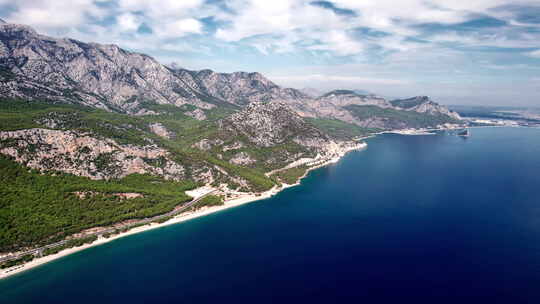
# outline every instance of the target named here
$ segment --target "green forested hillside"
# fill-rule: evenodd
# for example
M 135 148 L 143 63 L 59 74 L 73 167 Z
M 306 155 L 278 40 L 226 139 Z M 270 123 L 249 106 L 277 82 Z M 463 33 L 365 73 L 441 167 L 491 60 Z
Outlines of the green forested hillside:
M 307 118 L 307 120 L 316 126 L 330 135 L 337 138 L 348 140 L 355 138 L 364 136 L 381 131 L 380 129 L 370 128 L 365 128 L 339 120 L 335 119 L 319 118 Z
M 199 121 L 182 113 L 192 109 L 189 105 L 183 108 L 164 105 L 154 105 L 152 109 L 162 114 L 157 115 L 132 116 L 74 105 L 58 104 L 0 99 L 0 131 L 7 131 L 31 128 L 50 128 L 45 124 L 50 119 L 61 122 L 53 129 L 84 131 L 106 138 L 110 138 L 121 144 L 127 144 L 142 145 L 155 144 L 171 152 L 173 159 L 179 163 L 186 166 L 203 163 L 214 164 L 223 167 L 228 173 L 240 176 L 250 182 L 254 191 L 267 190 L 273 186 L 274 182 L 263 174 L 267 169 L 260 161 L 252 168 L 232 164 L 227 161 L 231 153 L 223 153 L 219 159 L 216 150 L 203 151 L 192 146 L 203 139 L 243 140 L 240 138 L 227 138 L 226 134 L 221 134 L 216 125 L 217 120 L 231 113 L 231 108 L 215 108 L 207 112 L 208 120 Z M 152 132 L 149 126 L 153 123 L 160 123 L 174 135 L 169 139 L 158 136 Z M 259 151 L 258 160 L 262 161 L 270 155 L 265 151 L 280 148 L 259 149 L 254 147 L 245 141 L 243 150 Z M 276 162 L 275 166 L 280 167 L 282 163 Z M 298 149 L 292 146 L 283 148 Z M 215 182 L 230 182 L 225 180 Z
M 208 121 L 198 121 L 182 113 L 190 108 L 168 109 L 161 114 L 136 117 L 73 105 L 21 101 L 21 100 L 0 100 L 0 131 L 9 131 L 32 128 L 49 128 L 89 132 L 94 136 L 113 139 L 120 144 L 144 145 L 155 144 L 169 151 L 172 158 L 186 168 L 188 176 L 184 181 L 176 182 L 149 175 L 132 175 L 116 180 L 96 180 L 55 172 L 38 172 L 25 167 L 4 156 L 0 156 L 0 252 L 11 251 L 22 247 L 44 243 L 50 243 L 87 228 L 115 223 L 126 219 L 141 218 L 168 212 L 178 205 L 190 199 L 183 191 L 198 186 L 189 176 L 191 165 L 202 164 L 217 165 L 231 175 L 243 178 L 251 185 L 249 191 L 264 191 L 275 185 L 274 181 L 264 175 L 264 166 L 251 168 L 230 164 L 225 157 L 218 158 L 214 151 L 203 151 L 192 146 L 196 142 L 204 138 L 219 137 L 215 121 L 231 112 L 227 109 L 215 109 L 208 112 Z M 149 130 L 149 125 L 157 121 L 174 134 L 170 139 L 158 136 Z M 143 194 L 142 197 L 125 199 L 113 194 L 126 192 Z M 96 192 L 82 200 L 74 192 Z M 216 184 L 223 182 L 235 184 L 226 178 L 215 180 Z M 156 106 L 153 110 L 166 110 L 161 106 Z M 246 144 L 244 150 L 254 149 Z M 52 121 L 56 122 L 54 126 L 46 125 Z
M 191 181 L 178 182 L 166 181 L 160 178 L 146 175 L 131 175 L 119 180 L 97 181 L 66 174 L 61 174 L 54 176 L 40 174 L 34 170 L 30 170 L 5 157 L 0 156 L 0 252 L 12 250 L 22 247 L 42 243 L 50 243 L 87 228 L 103 225 L 107 225 L 127 219 L 142 218 L 171 211 L 174 207 L 191 199 L 183 192 L 197 186 Z M 140 193 L 142 197 L 126 199 L 116 195 L 118 193 Z M 75 192 L 87 192 L 86 198 L 79 198 Z

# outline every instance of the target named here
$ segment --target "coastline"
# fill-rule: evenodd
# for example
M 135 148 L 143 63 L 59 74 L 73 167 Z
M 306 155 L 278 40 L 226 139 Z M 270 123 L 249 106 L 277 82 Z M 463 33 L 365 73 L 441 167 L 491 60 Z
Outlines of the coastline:
M 143 226 L 136 227 L 108 238 L 100 237 L 95 241 L 89 244 L 85 244 L 81 246 L 65 249 L 57 253 L 41 257 L 36 257 L 31 261 L 24 264 L 1 270 L 0 275 L 0 280 L 23 272 L 88 248 L 101 245 L 123 237 L 146 231 L 184 222 L 193 219 L 238 206 L 257 201 L 269 198 L 288 188 L 300 185 L 302 179 L 306 177 L 311 171 L 337 162 L 348 153 L 355 150 L 362 150 L 367 147 L 367 143 L 358 143 L 357 145 L 347 148 L 334 157 L 308 168 L 304 174 L 293 184 L 283 184 L 280 186 L 275 186 L 271 189 L 260 193 L 252 193 L 242 194 L 238 197 L 226 200 L 222 206 L 203 207 L 194 211 L 190 211 L 182 213 L 162 223 L 150 223 Z M 193 190 L 191 192 L 201 194 L 206 192 L 210 187 L 204 186 Z M 203 192 L 200 188 L 206 188 Z M 218 188 L 212 188 L 214 191 Z

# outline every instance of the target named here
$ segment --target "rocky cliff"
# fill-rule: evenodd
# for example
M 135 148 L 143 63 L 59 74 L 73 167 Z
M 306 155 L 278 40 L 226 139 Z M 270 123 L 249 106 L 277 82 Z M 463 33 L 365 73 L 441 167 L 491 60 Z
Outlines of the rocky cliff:
M 306 147 L 315 147 L 322 146 L 331 139 L 312 125 L 308 123 L 285 104 L 280 102 L 263 103 L 259 102 L 254 102 L 245 107 L 242 111 L 234 114 L 220 122 L 220 128 L 231 132 L 236 136 L 244 136 L 251 142 L 258 146 L 268 147 L 283 143 L 289 140 Z
M 275 102 L 253 102 L 240 111 L 217 122 L 218 132 L 212 136 L 195 143 L 194 147 L 206 151 L 212 151 L 222 159 L 234 164 L 259 168 L 265 171 L 273 170 L 284 167 L 302 158 L 332 158 L 346 148 L 350 143 L 334 139 L 307 121 L 290 108 L 286 103 L 273 101 Z
M 244 106 L 252 102 L 278 100 L 287 100 L 306 99 L 310 97 L 297 90 L 289 88 L 283 88 L 277 85 L 260 74 L 256 72 L 250 73 L 245 72 L 223 73 L 218 73 L 211 70 L 192 71 L 179 68 L 175 68 L 174 73 L 183 79 L 189 79 L 190 86 L 205 94 L 234 105 Z
M 40 35 L 28 26 L 0 23 L 0 94 L 4 96 L 80 104 L 113 111 L 137 115 L 158 114 L 165 110 L 150 106 L 156 104 L 172 105 L 179 107 L 186 105 L 194 106 L 184 113 L 200 121 L 207 118 L 207 110 L 217 107 L 241 108 L 253 102 L 280 101 L 286 103 L 296 112 L 304 117 L 337 119 L 360 126 L 372 125 L 382 129 L 392 128 L 396 124 L 387 124 L 379 117 L 371 117 L 368 122 L 354 114 L 359 111 L 350 111 L 349 106 L 375 106 L 379 108 L 420 113 L 430 116 L 447 116 L 449 122 L 460 119 L 457 114 L 423 96 L 389 102 L 382 97 L 350 90 L 334 90 L 315 98 L 296 89 L 282 88 L 258 73 L 237 72 L 233 73 L 219 73 L 209 70 L 193 71 L 173 66 L 164 66 L 149 56 L 124 50 L 115 45 L 105 45 L 94 43 L 86 43 L 71 39 L 59 39 Z M 408 127 L 404 119 L 401 125 Z
M 71 39 L 58 39 L 40 35 L 28 26 L 11 24 L 0 24 L 0 65 L 2 77 L 0 84 L 0 91 L 4 96 L 19 97 L 30 99 L 45 99 L 84 104 L 89 106 L 134 114 L 146 114 L 143 105 L 145 101 L 176 105 L 190 104 L 206 109 L 213 107 L 211 103 L 203 101 L 197 93 L 166 67 L 147 55 L 125 51 L 117 46 L 83 42 Z
M 458 120 L 462 120 L 458 113 L 449 109 L 445 106 L 440 105 L 432 100 L 427 96 L 417 96 L 412 98 L 404 99 L 399 99 L 390 101 L 391 104 L 398 109 L 402 109 L 408 111 L 413 111 L 419 113 L 423 113 L 431 115 L 445 115 L 452 118 Z
M 258 73 L 219 73 L 209 70 L 193 71 L 172 66 L 164 66 L 149 56 L 124 50 L 117 46 L 83 42 L 71 39 L 59 39 L 40 35 L 28 26 L 0 23 L 0 94 L 4 97 L 15 97 L 25 100 L 47 100 L 56 103 L 79 104 L 112 112 L 141 116 L 151 113 L 154 119 L 145 118 L 132 125 L 133 117 L 115 117 L 121 124 L 115 125 L 111 120 L 93 124 L 95 117 L 88 117 L 84 126 L 80 124 L 81 112 L 70 118 L 60 113 L 43 116 L 28 124 L 57 130 L 35 128 L 2 133 L 2 152 L 31 167 L 44 170 L 55 169 L 92 178 L 120 178 L 132 173 L 148 173 L 175 179 L 188 178 L 215 182 L 222 175 L 234 176 L 225 164 L 218 165 L 216 159 L 236 165 L 255 168 L 265 171 L 289 164 L 300 158 L 333 154 L 341 143 L 304 119 L 335 119 L 364 128 L 389 129 L 432 127 L 449 122 L 456 122 L 460 116 L 424 96 L 390 102 L 379 96 L 348 90 L 336 90 L 314 97 L 291 88 L 282 88 Z M 189 156 L 190 151 L 183 151 L 190 147 L 204 151 L 206 156 L 192 159 L 180 165 L 168 149 L 172 145 Z M 204 121 L 212 114 L 210 109 L 225 109 L 237 112 L 219 121 Z M 161 144 L 159 156 L 141 156 L 155 141 Z M 139 147 L 122 145 L 110 137 L 136 141 Z M 106 169 L 96 167 L 105 157 L 109 161 Z M 183 114 L 169 116 L 172 107 Z M 184 121 L 186 115 L 196 119 L 197 123 Z M 153 135 L 160 139 L 148 140 Z
M 210 70 L 192 71 L 162 65 L 150 56 L 127 51 L 116 46 L 82 42 L 72 39 L 59 39 L 41 35 L 28 26 L 14 24 L 0 23 L 0 93 L 4 96 L 75 103 L 130 114 L 156 114 L 146 108 L 147 103 L 167 104 L 177 106 L 188 104 L 200 109 L 190 114 L 197 119 L 205 118 L 203 110 L 226 104 L 234 105 L 244 105 L 254 101 L 267 101 L 277 99 L 308 98 L 298 90 L 281 88 L 258 73 L 237 72 L 228 74 L 224 73 L 216 73 Z
M 36 128 L 23 130 L 0 132 L 0 153 L 12 157 L 16 161 L 34 169 L 53 172 L 58 171 L 86 177 L 93 179 L 102 179 L 121 178 L 133 173 L 144 174 L 151 174 L 174 180 L 185 179 L 184 168 L 176 162 L 172 161 L 169 152 L 156 146 L 121 145 L 113 140 L 99 138 L 89 133 L 83 133 L 72 131 L 52 130 Z

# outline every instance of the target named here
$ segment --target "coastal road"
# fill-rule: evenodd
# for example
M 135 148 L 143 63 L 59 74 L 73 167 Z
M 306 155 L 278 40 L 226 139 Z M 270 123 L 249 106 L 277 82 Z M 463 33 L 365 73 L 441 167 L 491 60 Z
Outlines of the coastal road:
M 111 228 L 106 229 L 101 231 L 84 235 L 83 237 L 97 236 L 98 237 L 102 236 L 108 233 L 112 233 L 118 230 L 127 229 L 133 226 L 138 225 L 136 226 L 143 225 L 182 213 L 194 205 L 202 199 L 207 196 L 213 194 L 218 190 L 213 190 L 205 194 L 182 205 L 167 213 L 148 218 L 132 223 L 117 227 Z M 33 255 L 40 254 L 46 249 L 58 247 L 66 244 L 69 240 L 63 240 L 58 242 L 30 250 L 14 255 L 5 256 L 0 258 L 0 264 L 6 261 L 13 260 L 23 257 L 23 256 L 32 254 Z

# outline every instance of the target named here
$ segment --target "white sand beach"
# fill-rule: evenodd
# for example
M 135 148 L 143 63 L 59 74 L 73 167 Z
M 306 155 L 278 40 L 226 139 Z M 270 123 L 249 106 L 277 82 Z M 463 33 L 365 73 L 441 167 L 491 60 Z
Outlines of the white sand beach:
M 181 223 L 196 218 L 252 202 L 269 198 L 283 190 L 300 184 L 300 180 L 304 178 L 310 171 L 336 162 L 347 153 L 354 150 L 365 149 L 368 145 L 365 143 L 358 143 L 358 144 L 342 151 L 331 159 L 319 163 L 312 167 L 310 167 L 297 183 L 291 185 L 285 184 L 279 187 L 276 186 L 270 190 L 260 193 L 246 193 L 234 192 L 233 198 L 225 200 L 224 205 L 208 207 L 203 207 L 194 211 L 184 212 L 163 223 L 151 223 L 146 225 L 133 228 L 125 232 L 110 236 L 109 238 L 100 237 L 92 243 L 63 250 L 58 253 L 36 258 L 28 263 L 1 270 L 0 275 L 0 279 L 8 277 L 44 264 L 82 250 L 107 243 L 123 237 L 142 232 L 174 224 Z M 205 186 L 189 191 L 185 192 L 196 199 L 217 189 L 209 186 Z

